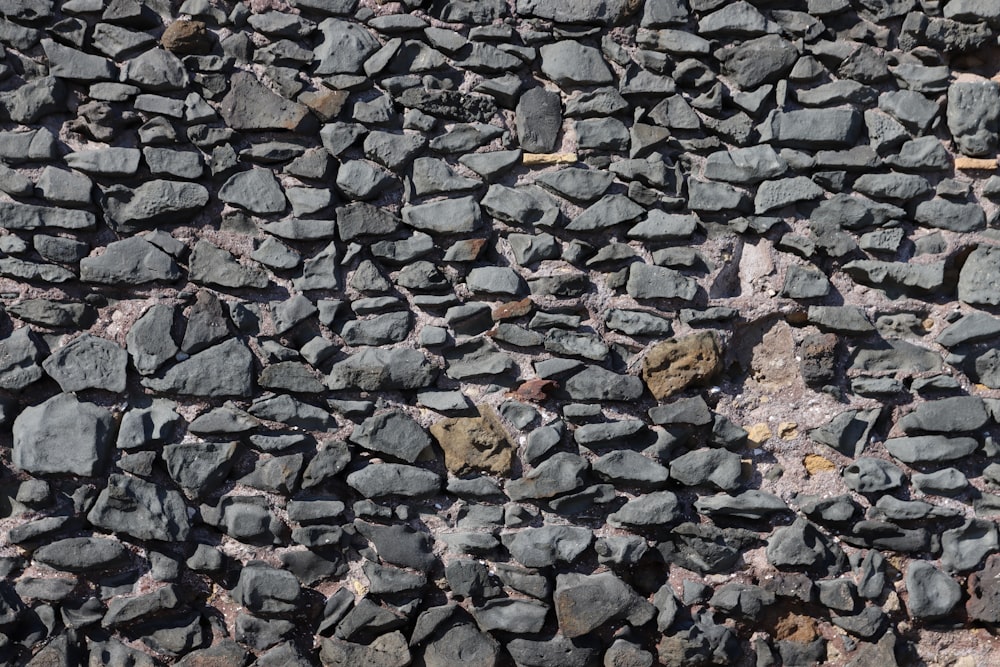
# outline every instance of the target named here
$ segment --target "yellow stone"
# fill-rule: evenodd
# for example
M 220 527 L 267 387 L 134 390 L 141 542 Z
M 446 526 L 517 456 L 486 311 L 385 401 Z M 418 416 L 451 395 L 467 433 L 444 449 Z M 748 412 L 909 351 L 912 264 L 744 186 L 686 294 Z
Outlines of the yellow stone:
M 778 433 L 781 438 L 785 440 L 791 440 L 798 437 L 797 424 L 796 422 L 780 422 L 778 429 Z
M 749 427 L 748 432 L 748 437 L 750 441 L 756 444 L 762 444 L 772 437 L 772 433 L 769 427 L 766 423 L 758 423 Z
M 831 461 L 822 456 L 815 454 L 808 454 L 803 458 L 803 463 L 809 475 L 813 475 L 820 472 L 835 471 L 837 466 Z

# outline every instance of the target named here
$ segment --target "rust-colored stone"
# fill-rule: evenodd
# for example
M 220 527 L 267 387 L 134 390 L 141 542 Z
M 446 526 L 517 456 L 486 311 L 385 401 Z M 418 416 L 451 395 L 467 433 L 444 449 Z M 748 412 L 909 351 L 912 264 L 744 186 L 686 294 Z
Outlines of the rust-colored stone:
M 160 43 L 165 49 L 178 54 L 207 54 L 211 49 L 211 44 L 206 24 L 197 20 L 176 21 L 167 26 L 160 39 Z
M 519 399 L 537 402 L 541 402 L 547 400 L 549 392 L 557 388 L 558 383 L 552 380 L 534 379 L 525 382 L 510 394 Z
M 780 641 L 785 640 L 801 643 L 808 643 L 813 641 L 819 636 L 817 630 L 816 622 L 813 618 L 799 614 L 791 612 L 779 619 L 775 625 L 775 638 Z
M 987 560 L 982 571 L 971 573 L 968 582 L 969 600 L 965 605 L 970 618 L 989 623 L 1000 623 L 1000 555 L 992 555 Z
M 721 356 L 718 341 L 712 332 L 700 332 L 691 335 L 669 339 L 653 347 L 644 358 L 642 368 L 642 377 L 653 396 L 660 400 L 668 398 L 691 386 L 704 385 L 711 381 L 721 369 Z
M 429 430 L 444 451 L 446 468 L 454 474 L 463 474 L 478 470 L 486 471 L 497 474 L 509 474 L 511 467 L 513 447 L 492 408 L 484 406 L 480 410 L 481 417 L 445 418 L 432 425 Z
M 324 89 L 316 91 L 307 91 L 298 96 L 298 101 L 306 106 L 324 122 L 328 122 L 334 119 L 341 111 L 349 95 L 348 91 Z
M 534 303 L 529 297 L 520 300 L 501 304 L 492 310 L 492 317 L 494 321 L 500 321 L 522 317 L 530 314 L 534 308 Z

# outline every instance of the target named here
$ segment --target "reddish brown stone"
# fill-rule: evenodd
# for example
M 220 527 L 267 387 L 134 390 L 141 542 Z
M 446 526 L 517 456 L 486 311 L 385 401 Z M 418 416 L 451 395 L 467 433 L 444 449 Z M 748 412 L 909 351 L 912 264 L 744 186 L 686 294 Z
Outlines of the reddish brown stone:
M 548 393 L 557 388 L 558 383 L 552 380 L 534 379 L 523 383 L 514 391 L 509 393 L 517 398 L 535 402 L 542 402 L 548 399 Z
M 304 92 L 298 97 L 298 101 L 311 109 L 322 121 L 327 122 L 332 120 L 340 113 L 349 95 L 348 91 L 324 89 Z
M 161 37 L 160 44 L 166 49 L 178 54 L 207 54 L 211 49 L 210 38 L 204 22 L 193 20 L 188 21 L 176 21 L 168 25 Z
M 518 301 L 510 302 L 499 305 L 492 311 L 492 317 L 494 321 L 501 321 L 510 319 L 514 319 L 528 315 L 534 310 L 534 302 L 527 297 Z
M 989 623 L 1000 623 L 1000 555 L 993 555 L 988 558 L 984 568 L 980 571 L 970 574 L 968 582 L 969 600 L 966 605 L 967 612 L 970 618 Z

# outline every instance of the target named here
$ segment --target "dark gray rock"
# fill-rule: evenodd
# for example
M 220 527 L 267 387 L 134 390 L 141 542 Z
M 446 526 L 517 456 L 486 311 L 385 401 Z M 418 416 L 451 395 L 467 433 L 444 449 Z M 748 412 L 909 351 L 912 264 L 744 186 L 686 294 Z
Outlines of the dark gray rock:
M 430 535 L 424 532 L 415 531 L 408 526 L 396 524 L 388 526 L 366 522 L 359 519 L 354 522 L 355 527 L 359 533 L 370 540 L 378 553 L 380 559 L 391 564 L 423 571 L 430 569 L 437 560 L 432 553 Z
M 779 176 L 785 173 L 788 168 L 787 164 L 769 145 L 756 146 L 715 152 L 709 155 L 704 167 L 704 176 L 709 179 L 741 184 L 751 184 Z
M 302 131 L 309 127 L 312 120 L 308 107 L 291 101 L 279 95 L 266 86 L 252 72 L 238 71 L 232 75 L 228 94 L 223 98 L 219 111 L 227 126 L 235 130 L 279 130 Z
M 111 61 L 102 57 L 85 53 L 57 43 L 49 39 L 42 39 L 41 43 L 49 64 L 49 72 L 53 77 L 75 80 L 89 81 L 105 80 L 117 78 L 117 69 Z
M 171 478 L 180 486 L 195 495 L 205 495 L 212 492 L 222 484 L 231 470 L 233 457 L 237 454 L 238 443 L 195 442 L 167 445 L 160 452 Z
M 97 527 L 119 532 L 144 540 L 182 541 L 187 539 L 190 529 L 190 524 L 186 505 L 180 493 L 139 478 L 116 474 L 110 474 L 107 486 L 100 493 L 94 505 L 87 515 L 87 520 Z
M 724 491 L 732 491 L 738 489 L 741 483 L 742 465 L 739 454 L 723 449 L 700 448 L 672 459 L 670 463 L 671 478 L 680 483 L 689 486 L 709 485 Z
M 197 353 L 166 370 L 161 377 L 143 379 L 143 385 L 157 392 L 196 396 L 216 397 L 231 396 L 248 396 L 252 394 L 254 356 L 246 346 L 238 340 L 232 339 Z
M 861 493 L 877 493 L 897 488 L 904 484 L 903 471 L 893 464 L 883 460 L 869 457 L 859 457 L 843 471 L 844 480 L 848 487 Z
M 105 284 L 123 284 L 132 285 L 158 281 L 172 282 L 180 278 L 181 273 L 177 265 L 171 257 L 156 246 L 141 237 L 132 237 L 109 243 L 101 255 L 84 258 L 80 263 L 80 277 L 82 281 Z
M 786 146 L 808 148 L 823 148 L 850 147 L 854 145 L 862 125 L 860 113 L 853 109 L 807 109 L 786 112 L 778 111 L 772 112 L 759 128 L 761 141 Z
M 42 349 L 36 336 L 29 327 L 25 326 L 14 331 L 4 339 L 0 341 L 0 387 L 10 391 L 18 392 L 43 377 L 43 370 L 39 363 L 42 359 Z
M 639 496 L 630 500 L 617 511 L 608 516 L 609 524 L 616 527 L 639 529 L 668 524 L 678 521 L 681 517 L 682 509 L 675 494 L 669 491 L 656 491 Z
M 973 438 L 950 438 L 938 435 L 924 435 L 889 439 L 885 441 L 885 446 L 889 453 L 897 459 L 906 463 L 936 463 L 963 458 L 971 454 L 979 447 L 979 443 Z
M 916 560 L 910 563 L 907 569 L 905 581 L 908 594 L 907 605 L 908 612 L 912 617 L 922 619 L 934 619 L 947 616 L 961 599 L 961 588 L 951 577 L 936 568 L 928 562 Z
M 558 575 L 553 601 L 557 618 L 562 635 L 571 639 L 584 635 L 615 620 L 626 619 L 635 621 L 641 619 L 643 612 L 650 614 L 652 605 L 639 596 L 633 589 L 611 572 L 587 575 L 572 573 Z
M 566 87 L 608 84 L 615 80 L 599 49 L 582 45 L 572 40 L 562 40 L 551 44 L 543 45 L 539 50 L 541 61 L 541 71 L 559 86 Z
M 408 497 L 419 497 L 433 495 L 440 490 L 442 480 L 437 474 L 425 469 L 409 465 L 386 463 L 374 463 L 347 475 L 347 484 L 367 498 L 373 498 L 390 495 L 396 495 Z
M 573 562 L 588 548 L 593 540 L 593 532 L 585 528 L 573 526 L 559 526 L 551 525 L 538 528 L 526 528 L 517 532 L 502 535 L 501 540 L 515 560 L 526 567 L 544 567 L 554 565 L 558 562 Z
M 971 305 L 987 305 L 991 306 L 1000 305 L 1000 249 L 991 246 L 981 245 L 974 250 L 968 257 L 961 270 L 957 287 L 959 300 Z
M 403 207 L 402 214 L 404 223 L 416 229 L 434 234 L 454 234 L 474 231 L 481 224 L 481 215 L 479 205 L 473 197 L 462 197 L 464 198 L 447 199 L 424 204 Z
M 780 569 L 805 569 L 835 573 L 841 570 L 846 559 L 839 547 L 832 543 L 809 521 L 799 518 L 792 525 L 776 529 L 767 541 L 766 554 L 769 563 Z
M 133 325 L 126 336 L 126 346 L 135 368 L 143 375 L 151 375 L 180 351 L 171 334 L 174 316 L 174 308 L 163 304 L 153 304 Z
M 776 82 L 787 74 L 798 58 L 798 52 L 792 44 L 776 35 L 768 35 L 743 42 L 736 47 L 723 50 L 722 61 L 723 73 L 731 79 L 743 90 L 752 90 L 764 84 Z
M 141 158 L 141 153 L 138 149 L 119 147 L 108 147 L 72 152 L 65 156 L 65 161 L 68 167 L 87 173 L 102 176 L 117 176 L 122 177 L 135 175 L 138 170 Z
M 473 608 L 472 612 L 480 628 L 485 631 L 502 631 L 521 634 L 532 634 L 540 632 L 544 626 L 549 609 L 549 605 L 540 601 L 504 598 L 487 601 L 483 606 Z
M 539 153 L 547 153 L 554 149 L 562 124 L 562 113 L 560 97 L 557 93 L 536 86 L 521 95 L 515 111 L 515 123 L 519 142 L 522 149 L 528 152 Z
M 90 388 L 95 388 L 115 392 L 121 392 L 125 390 L 127 352 L 111 341 L 88 334 L 84 334 L 58 349 L 41 364 L 45 370 L 60 386 L 66 392 L 73 392 Z
M 334 365 L 327 379 L 327 386 L 333 390 L 354 387 L 367 391 L 391 389 L 417 389 L 432 385 L 437 375 L 437 370 L 421 352 L 400 348 L 385 350 L 374 348 L 367 348 Z
M 937 198 L 929 201 L 921 202 L 916 208 L 914 219 L 923 225 L 955 232 L 971 232 L 979 230 L 985 227 L 986 221 L 985 213 L 980 205 L 976 203 L 960 203 L 941 198 Z
M 996 522 L 978 519 L 968 519 L 962 526 L 945 531 L 941 536 L 942 555 L 940 561 L 945 572 L 965 572 L 977 569 L 988 555 L 1000 550 L 1000 541 Z
M 225 202 L 248 210 L 258 214 L 280 213 L 285 209 L 287 204 L 284 193 L 279 183 L 271 171 L 263 168 L 256 167 L 247 171 L 240 172 L 230 177 L 221 187 L 219 191 L 219 198 Z
M 317 26 L 323 37 L 313 52 L 316 65 L 315 74 L 319 75 L 340 74 L 358 74 L 366 59 L 381 47 L 380 43 L 369 31 L 359 24 L 328 17 Z
M 583 667 L 589 664 L 595 659 L 597 652 L 594 648 L 584 644 L 578 646 L 569 639 L 559 636 L 544 640 L 532 640 L 519 637 L 508 642 L 507 649 L 518 667 L 555 667 L 559 666 L 576 667 Z
M 634 376 L 617 374 L 597 366 L 588 366 L 565 381 L 564 387 L 568 395 L 575 400 L 590 401 L 632 401 L 639 398 L 645 389 L 641 379 Z
M 35 474 L 71 474 L 85 476 L 98 475 L 104 470 L 110 451 L 113 420 L 110 412 L 93 404 L 81 402 L 73 394 L 59 394 L 38 405 L 25 408 L 13 423 L 12 463 L 16 468 Z
M 270 566 L 261 561 L 251 561 L 241 570 L 238 582 L 232 592 L 233 599 L 253 613 L 268 616 L 295 612 L 301 591 L 298 581 L 291 573 Z
M 899 420 L 899 426 L 906 434 L 923 433 L 941 433 L 950 434 L 976 431 L 988 423 L 989 417 L 985 404 L 981 398 L 970 396 L 958 396 L 929 401 L 921 404 Z
M 120 567 L 129 561 L 129 552 L 121 543 L 112 539 L 100 537 L 74 537 L 54 541 L 39 548 L 31 555 L 34 560 L 57 570 L 73 572 L 84 572 L 96 570 L 107 570 Z
M 355 428 L 349 440 L 369 450 L 387 454 L 410 463 L 415 462 L 423 450 L 431 444 L 430 436 L 409 415 L 399 410 L 392 410 L 367 419 Z
M 4 228 L 14 230 L 32 230 L 44 227 L 51 227 L 67 229 L 92 229 L 96 223 L 96 219 L 93 213 L 69 209 L 8 202 L 0 202 L 0 216 L 2 216 Z

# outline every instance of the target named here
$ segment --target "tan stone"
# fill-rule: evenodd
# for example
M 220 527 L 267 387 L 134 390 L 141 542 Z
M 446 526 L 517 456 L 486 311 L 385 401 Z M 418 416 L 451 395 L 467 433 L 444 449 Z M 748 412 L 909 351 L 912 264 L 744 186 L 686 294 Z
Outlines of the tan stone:
M 998 167 L 998 162 L 996 158 L 975 158 L 959 156 L 954 159 L 954 167 L 958 170 L 994 170 Z
M 815 619 L 804 615 L 790 612 L 776 622 L 774 635 L 777 640 L 786 640 L 801 643 L 810 643 L 818 637 L 817 625 Z
M 798 437 L 797 422 L 781 422 L 778 427 L 778 433 L 780 438 L 784 440 L 793 440 Z
M 653 396 L 660 400 L 668 398 L 691 386 L 707 384 L 721 369 L 721 357 L 718 343 L 713 333 L 701 332 L 696 334 L 669 339 L 651 348 L 644 359 L 642 367 L 642 377 Z
M 525 165 L 539 165 L 558 164 L 573 163 L 577 161 L 577 154 L 570 152 L 564 152 L 562 153 L 526 153 L 522 155 L 522 163 Z
M 446 468 L 454 474 L 463 474 L 477 470 L 482 470 L 497 474 L 506 474 L 510 472 L 513 448 L 504 429 L 492 408 L 484 407 L 480 409 L 481 417 L 445 418 L 432 425 L 429 430 L 444 451 Z
M 327 122 L 333 120 L 341 111 L 349 95 L 348 91 L 324 89 L 314 91 L 306 91 L 299 96 L 298 101 L 311 109 L 322 121 Z
M 814 454 L 807 454 L 803 460 L 803 464 L 810 476 L 820 472 L 835 471 L 837 466 L 831 461 L 822 456 Z

